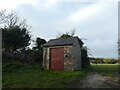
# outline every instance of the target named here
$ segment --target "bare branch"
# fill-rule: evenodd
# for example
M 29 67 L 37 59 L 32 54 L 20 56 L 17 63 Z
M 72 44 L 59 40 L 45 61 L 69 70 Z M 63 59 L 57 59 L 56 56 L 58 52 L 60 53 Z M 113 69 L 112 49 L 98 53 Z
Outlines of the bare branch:
M 11 11 L 7 16 L 6 19 L 6 23 L 4 24 L 8 27 L 12 27 L 16 26 L 19 22 L 19 18 L 16 12 Z
M 20 18 L 20 16 L 18 16 L 18 13 L 14 11 L 9 12 L 11 13 L 6 14 L 6 16 L 4 20 L 4 22 L 5 20 L 4 25 L 9 28 L 10 26 L 10 28 L 16 26 L 18 26 L 22 28 L 30 29 L 31 27 L 27 25 L 26 20 Z
M 71 32 L 71 36 L 74 36 L 76 31 L 74 28 Z
M 6 10 L 0 10 L 0 24 L 4 23 L 5 19 L 6 15 L 5 17 Z

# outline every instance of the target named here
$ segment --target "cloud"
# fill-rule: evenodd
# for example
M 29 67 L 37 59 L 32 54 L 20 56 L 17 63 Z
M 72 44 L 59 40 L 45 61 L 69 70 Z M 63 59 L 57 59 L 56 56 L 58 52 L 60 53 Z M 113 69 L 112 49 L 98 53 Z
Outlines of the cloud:
M 71 30 L 75 28 L 76 30 L 76 35 L 80 37 L 81 38 L 85 38 L 88 40 L 84 40 L 85 45 L 89 48 L 94 56 L 105 57 L 116 57 L 117 55 L 116 47 L 117 35 L 117 23 L 118 18 L 117 14 L 118 12 L 117 7 L 117 3 L 109 3 L 107 2 L 108 0 L 98 0 L 90 0 L 92 1 L 87 0 L 62 0 L 34 0 L 30 0 L 30 2 L 24 1 L 16 2 L 17 0 L 13 3 L 11 3 L 5 6 L 6 7 L 13 7 L 18 11 L 16 12 L 20 12 L 21 16 L 27 18 L 27 20 L 28 24 L 32 26 L 32 30 L 31 34 L 33 35 L 33 38 L 39 37 L 43 38 L 47 40 L 54 38 L 59 33 L 66 32 Z M 4 2 L 7 1 L 9 1 L 6 3 L 13 2 L 15 1 L 13 0 L 3 0 Z M 0 2 L 0 7 L 2 7 L 1 4 Z M 10 4 L 14 6 L 9 6 Z M 114 0 L 110 0 L 108 1 L 112 1 Z M 103 2 L 107 1 L 106 2 L 106 3 Z M 75 2 L 78 1 L 77 3 Z
M 50 7 L 54 5 L 58 2 L 96 2 L 100 1 L 109 2 L 117 2 L 120 0 L 90 0 L 92 1 L 86 0 L 0 0 L 0 8 L 3 9 L 11 9 L 15 8 L 15 7 L 20 5 L 23 4 L 29 4 L 35 7 L 40 7 L 38 6 L 46 8 Z
M 112 58 L 114 56 L 116 59 L 117 57 L 117 45 L 114 39 L 109 40 L 105 40 L 104 38 L 104 40 L 96 39 L 94 40 L 90 43 L 89 42 L 89 47 L 93 56 L 98 57 L 107 57 Z M 113 49 L 113 47 L 114 47 L 114 48 Z
M 3 9 L 13 9 L 18 6 L 23 4 L 27 4 L 31 5 L 36 8 L 36 9 L 40 7 L 40 8 L 44 8 L 42 7 L 46 8 L 50 7 L 54 5 L 56 5 L 54 4 L 58 1 L 56 0 L 0 0 L 0 8 Z
M 98 57 L 113 57 L 117 58 L 117 48 L 118 30 L 118 21 L 117 23 L 118 17 L 118 8 L 117 3 L 110 3 L 106 2 L 106 3 L 101 2 L 97 3 L 99 2 L 93 4 L 87 5 L 86 3 L 87 7 L 80 8 L 76 11 L 71 14 L 70 15 L 68 19 L 70 23 L 71 22 L 76 25 L 77 29 L 77 34 L 82 38 L 86 38 L 88 39 L 84 41 L 86 46 L 90 49 L 93 55 L 93 56 Z
M 0 8 L 5 9 L 12 9 L 19 5 L 24 4 L 30 4 L 34 6 L 37 4 L 38 0 L 0 0 Z
M 92 15 L 93 15 L 102 9 L 102 7 L 101 7 L 97 4 L 93 5 L 92 5 L 86 8 L 81 9 L 75 12 L 74 14 L 70 15 L 69 19 L 72 21 L 80 21 L 81 19 L 81 21 L 88 18 Z
M 43 10 L 51 8 L 56 5 L 57 1 L 58 0 L 36 0 L 38 1 L 36 5 L 33 7 L 38 10 Z
M 94 1 L 94 3 L 93 3 L 90 5 L 84 8 L 80 8 L 80 9 L 71 14 L 70 15 L 68 18 L 68 20 L 75 22 L 80 22 L 81 20 L 81 22 L 85 20 L 87 20 L 91 17 L 96 15 L 97 14 L 102 12 L 106 10 L 104 9 L 108 9 L 110 7 L 111 3 L 117 2 L 119 0 L 100 0 L 96 1 L 96 2 L 93 0 L 91 1 Z

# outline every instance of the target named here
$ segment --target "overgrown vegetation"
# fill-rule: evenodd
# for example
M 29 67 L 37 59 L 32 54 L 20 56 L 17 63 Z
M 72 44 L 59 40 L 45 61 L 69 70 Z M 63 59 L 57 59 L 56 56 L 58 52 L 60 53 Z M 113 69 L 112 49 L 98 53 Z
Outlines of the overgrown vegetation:
M 16 13 L 18 12 L 10 11 L 12 12 L 7 12 L 7 10 L 0 10 L 0 30 L 2 30 L 2 61 L 3 67 L 12 68 L 7 64 L 10 64 L 13 68 L 15 65 L 15 64 L 19 66 L 21 63 L 21 65 L 28 64 L 28 65 L 32 64 L 30 65 L 39 64 L 41 67 L 42 63 L 42 57 L 43 51 L 42 46 L 45 42 L 46 44 L 46 40 L 43 39 L 39 37 L 36 38 L 36 40 L 32 40 L 31 37 L 30 31 L 30 27 L 27 23 L 26 20 L 20 18 L 18 14 Z M 30 43 L 31 44 L 32 41 L 34 43 L 34 47 L 30 48 L 29 47 Z
M 78 78 L 84 77 L 86 74 L 86 72 L 82 70 L 80 71 L 74 71 L 76 72 L 69 71 L 63 72 L 65 71 L 58 71 L 60 72 L 52 71 L 48 71 L 44 70 L 38 66 L 26 66 L 25 65 L 24 70 L 22 66 L 20 70 L 20 67 L 17 71 L 13 72 L 15 71 L 11 72 L 3 73 L 3 88 L 64 88 L 72 81 Z
M 73 30 L 70 31 L 72 32 L 61 33 L 57 33 L 59 34 L 55 37 L 58 39 L 62 38 L 66 38 L 73 37 L 75 34 L 75 29 Z

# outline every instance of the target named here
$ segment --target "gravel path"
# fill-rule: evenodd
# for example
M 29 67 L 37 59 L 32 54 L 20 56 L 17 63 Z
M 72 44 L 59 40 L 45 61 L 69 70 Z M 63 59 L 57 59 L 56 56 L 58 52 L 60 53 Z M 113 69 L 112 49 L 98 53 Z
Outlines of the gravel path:
M 90 72 L 86 77 L 78 80 L 73 81 L 68 87 L 71 88 L 118 88 L 118 78 L 119 80 L 118 76 L 111 77 L 105 76 L 104 76 L 96 72 Z

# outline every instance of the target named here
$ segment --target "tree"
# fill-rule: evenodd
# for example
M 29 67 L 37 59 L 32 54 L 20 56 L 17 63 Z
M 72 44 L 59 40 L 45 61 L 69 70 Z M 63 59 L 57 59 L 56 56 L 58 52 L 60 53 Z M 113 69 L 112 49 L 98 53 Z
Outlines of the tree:
M 10 28 L 13 27 L 18 26 L 22 28 L 26 28 L 27 27 L 26 20 L 24 20 L 20 19 L 20 18 L 17 13 L 18 12 L 11 11 L 11 12 L 7 14 L 6 19 L 5 26 Z
M 36 44 L 35 45 L 37 46 L 33 47 L 34 51 L 34 62 L 41 64 L 42 67 L 43 57 L 43 47 L 42 47 L 44 43 L 45 45 L 46 41 L 45 39 L 42 39 L 38 37 L 36 39 Z
M 45 45 L 46 41 L 45 39 L 40 39 L 42 38 L 37 37 L 36 42 L 36 46 L 39 48 L 41 48 L 44 43 Z
M 45 45 L 46 41 L 47 40 L 37 37 L 35 43 L 35 47 L 32 48 L 35 50 L 41 50 L 44 43 Z
M 16 26 L 20 26 L 18 27 L 23 28 L 30 29 L 31 27 L 27 25 L 26 20 L 21 18 L 20 17 L 17 12 L 16 12 L 12 10 L 9 12 L 6 11 L 8 10 L 0 10 L 0 24 L 4 24 L 2 25 L 7 28 L 11 28 Z
M 74 28 L 71 32 L 71 36 L 74 36 L 76 31 Z
M 6 14 L 6 10 L 0 10 L 0 25 L 4 23 L 5 22 Z
M 58 38 L 65 38 L 72 37 L 72 36 L 66 33 L 67 34 L 63 34 Z
M 17 50 L 22 50 L 24 49 L 29 45 L 31 44 L 29 42 L 31 37 L 28 30 L 30 29 L 26 22 L 26 20 L 21 19 L 17 13 L 18 12 L 13 11 L 9 12 L 9 13 L 5 11 L 7 10 L 1 10 L 0 13 L 0 20 L 2 20 L 1 23 L 5 26 L 1 28 L 3 33 L 2 34 L 2 38 L 3 38 L 2 42 L 3 50 L 12 51 L 13 51 L 13 52 Z
M 82 68 L 86 68 L 89 67 L 90 63 L 88 56 L 87 50 L 88 50 L 86 46 L 84 46 L 83 48 L 82 46 L 81 52 L 82 62 L 81 60 L 82 64 Z
M 29 34 L 29 33 L 26 28 L 20 28 L 20 26 L 13 26 L 15 27 L 7 28 L 2 29 L 3 34 L 2 37 L 3 38 L 2 41 L 3 46 L 2 44 L 4 50 L 8 51 L 12 51 L 13 52 L 19 50 L 21 50 L 26 49 L 24 48 L 31 44 L 29 43 L 31 36 Z
M 63 34 L 59 33 L 57 36 L 58 40 L 60 38 L 64 38 L 73 37 L 75 34 L 75 29 L 70 32 L 62 33 Z

